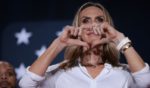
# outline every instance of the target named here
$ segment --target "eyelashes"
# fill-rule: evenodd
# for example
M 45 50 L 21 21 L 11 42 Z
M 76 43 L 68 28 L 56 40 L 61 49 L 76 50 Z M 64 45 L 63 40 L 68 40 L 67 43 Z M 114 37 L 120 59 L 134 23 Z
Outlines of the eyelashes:
M 82 23 L 86 24 L 90 22 L 90 19 L 88 18 L 84 18 L 82 21 Z
M 104 22 L 104 18 L 102 17 L 97 17 L 97 21 L 100 22 Z
M 89 17 L 84 17 L 81 21 L 81 23 L 86 24 L 93 22 L 91 21 L 93 20 Z M 104 22 L 104 17 L 103 16 L 99 16 L 95 18 L 95 22 L 100 23 Z

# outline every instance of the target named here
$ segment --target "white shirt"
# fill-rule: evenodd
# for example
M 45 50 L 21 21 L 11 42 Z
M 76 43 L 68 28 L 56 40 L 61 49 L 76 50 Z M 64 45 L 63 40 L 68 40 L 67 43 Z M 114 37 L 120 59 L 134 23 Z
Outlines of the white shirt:
M 104 68 L 100 74 L 95 78 L 93 79 L 88 73 L 85 67 L 80 65 L 72 68 L 66 71 L 62 70 L 60 70 L 56 71 L 56 68 L 58 68 L 59 64 L 54 65 L 49 67 L 46 72 L 44 77 L 42 77 L 28 70 L 29 66 L 27 69 L 27 72 L 25 76 L 20 80 L 19 84 L 21 88 L 137 88 L 137 86 L 139 82 L 140 86 L 139 88 L 146 88 L 146 87 L 150 82 L 150 70 L 148 64 L 145 65 L 147 66 L 140 71 L 132 74 L 120 67 L 113 67 L 109 64 L 105 63 Z M 135 83 L 136 81 L 136 85 Z

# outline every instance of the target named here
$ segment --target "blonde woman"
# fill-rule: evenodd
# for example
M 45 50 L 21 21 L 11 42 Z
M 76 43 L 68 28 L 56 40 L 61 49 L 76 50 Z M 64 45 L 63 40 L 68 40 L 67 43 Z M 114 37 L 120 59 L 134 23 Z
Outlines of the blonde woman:
M 55 88 L 131 88 L 138 87 L 145 88 L 150 82 L 148 78 L 150 78 L 150 70 L 148 64 L 146 64 L 135 50 L 131 44 L 131 40 L 122 33 L 115 29 L 113 25 L 112 19 L 107 11 L 103 6 L 97 3 L 88 2 L 81 6 L 76 15 L 72 26 L 66 26 L 63 31 L 63 32 L 59 37 L 55 39 L 44 53 L 44 54 L 39 57 L 31 66 L 27 68 L 27 72 L 21 80 L 20 85 L 21 88 Z M 66 49 L 64 57 L 64 61 L 55 65 L 49 66 L 55 58 L 63 49 Z M 120 63 L 118 59 L 120 51 L 125 56 L 127 61 L 128 65 L 124 65 Z

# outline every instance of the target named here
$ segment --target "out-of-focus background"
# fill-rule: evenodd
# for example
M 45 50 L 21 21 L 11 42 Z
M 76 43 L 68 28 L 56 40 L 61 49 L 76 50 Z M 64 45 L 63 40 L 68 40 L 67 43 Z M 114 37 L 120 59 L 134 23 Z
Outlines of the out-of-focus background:
M 1 0 L 0 3 L 0 56 L 0 60 L 5 60 L 11 63 L 16 69 L 17 74 L 17 78 L 20 79 L 24 73 L 26 67 L 32 64 L 34 60 L 35 60 L 42 54 L 52 41 L 52 40 L 58 36 L 62 29 L 65 25 L 70 25 L 77 10 L 81 5 L 90 0 Z M 133 44 L 133 45 L 146 62 L 150 64 L 150 52 L 149 54 L 150 48 L 150 31 L 149 33 L 150 27 L 150 4 L 148 1 L 144 0 L 91 0 L 89 1 L 97 2 L 101 3 L 110 13 L 114 21 L 115 26 L 118 30 L 122 32 L 132 40 Z M 63 58 L 63 53 L 62 53 L 54 60 L 53 64 L 60 62 Z M 120 61 L 126 63 L 126 62 L 123 56 L 122 55 Z

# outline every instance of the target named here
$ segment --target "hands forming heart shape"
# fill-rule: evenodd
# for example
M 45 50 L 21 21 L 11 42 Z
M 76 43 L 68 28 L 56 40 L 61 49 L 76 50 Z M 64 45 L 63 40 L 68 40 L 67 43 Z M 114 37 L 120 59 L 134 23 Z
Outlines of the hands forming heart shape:
M 95 46 L 107 43 L 114 42 L 116 44 L 117 44 L 119 40 L 123 39 L 126 36 L 122 35 L 124 34 L 118 31 L 106 22 L 105 22 L 100 25 L 92 26 L 94 25 L 83 25 L 79 27 L 68 26 L 67 25 L 64 29 L 62 33 L 59 37 L 59 38 L 61 42 L 64 46 L 71 46 L 73 45 L 86 47 L 87 49 L 95 47 Z M 84 41 L 86 40 L 82 38 L 82 36 L 87 35 L 91 34 L 90 33 L 95 35 L 95 37 L 98 36 L 99 36 L 99 37 L 93 40 L 91 41 L 93 42 L 88 43 L 90 42 Z M 90 36 L 89 39 L 87 40 L 90 40 Z M 84 33 L 85 32 L 87 33 Z

